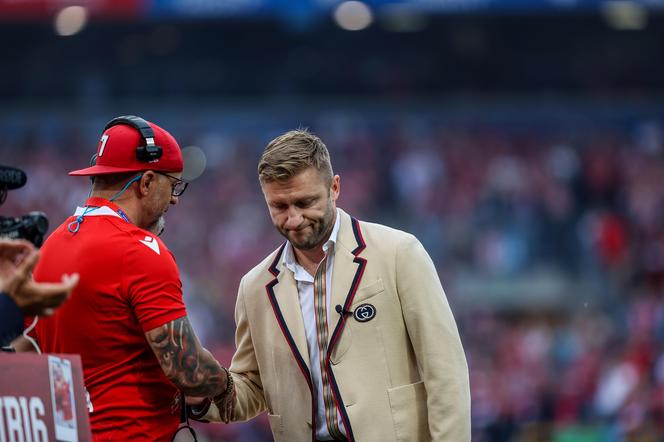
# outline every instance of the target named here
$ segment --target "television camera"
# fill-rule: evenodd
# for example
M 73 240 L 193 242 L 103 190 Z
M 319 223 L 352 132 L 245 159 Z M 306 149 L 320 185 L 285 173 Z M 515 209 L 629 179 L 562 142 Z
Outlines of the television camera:
M 33 211 L 25 215 L 18 217 L 14 217 L 0 216 L 0 237 L 5 237 L 15 239 L 24 239 L 31 242 L 37 247 L 41 246 L 48 228 L 48 219 L 43 212 Z M 0 165 L 0 205 L 2 205 L 6 199 L 8 191 L 16 189 L 25 185 L 27 178 L 25 172 L 17 168 Z

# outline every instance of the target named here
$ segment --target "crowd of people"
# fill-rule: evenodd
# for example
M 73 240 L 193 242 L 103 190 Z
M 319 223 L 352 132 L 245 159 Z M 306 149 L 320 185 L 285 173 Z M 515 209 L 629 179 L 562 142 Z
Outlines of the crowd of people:
M 335 172 L 341 175 L 342 196 L 337 205 L 365 221 L 379 221 L 413 233 L 422 241 L 435 262 L 459 326 L 470 369 L 474 441 L 547 440 L 628 440 L 659 441 L 664 433 L 664 196 L 658 185 L 664 178 L 664 130 L 655 120 L 601 125 L 580 124 L 446 123 L 443 118 L 426 118 L 346 121 L 332 118 L 316 118 L 310 127 L 323 138 L 332 153 Z M 240 277 L 281 242 L 267 216 L 255 169 L 260 152 L 276 132 L 291 128 L 272 122 L 261 130 L 245 131 L 227 126 L 178 124 L 171 129 L 183 146 L 198 145 L 206 156 L 206 170 L 190 184 L 189 190 L 168 213 L 163 238 L 173 252 L 181 272 L 189 317 L 201 340 L 225 366 L 234 352 L 233 310 Z M 70 122 L 63 128 L 24 129 L 0 125 L 0 163 L 21 167 L 29 174 L 26 187 L 10 193 L 2 214 L 16 216 L 35 210 L 45 211 L 54 226 L 70 215 L 71 208 L 84 203 L 90 182 L 67 176 L 67 171 L 86 166 L 79 161 L 94 152 L 98 135 Z M 226 440 L 271 440 L 265 419 L 256 423 L 198 427 L 203 435 Z M 536 302 L 548 283 L 560 287 L 547 302 Z M 483 293 L 470 293 L 471 279 Z

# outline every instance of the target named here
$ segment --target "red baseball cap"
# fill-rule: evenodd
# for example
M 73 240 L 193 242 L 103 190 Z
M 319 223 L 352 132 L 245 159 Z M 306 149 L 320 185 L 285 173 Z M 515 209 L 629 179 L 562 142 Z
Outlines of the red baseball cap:
M 165 172 L 183 172 L 183 160 L 180 148 L 174 137 L 168 132 L 152 122 L 148 122 L 154 133 L 154 144 L 162 148 L 162 155 L 159 159 L 148 162 L 139 160 L 136 153 L 137 148 L 146 144 L 138 129 L 130 125 L 124 124 L 118 124 L 108 128 L 103 133 L 98 145 L 95 165 L 82 169 L 71 171 L 68 175 L 77 176 L 90 176 L 149 170 L 153 170 Z

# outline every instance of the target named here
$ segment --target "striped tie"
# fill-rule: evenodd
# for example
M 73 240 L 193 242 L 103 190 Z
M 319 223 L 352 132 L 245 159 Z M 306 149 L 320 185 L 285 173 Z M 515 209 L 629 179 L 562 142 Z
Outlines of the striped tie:
M 314 309 L 316 316 L 317 337 L 321 375 L 322 380 L 326 422 L 331 436 L 337 440 L 345 440 L 345 438 L 339 429 L 337 417 L 337 411 L 332 393 L 325 362 L 326 361 L 328 337 L 328 327 L 326 301 L 326 284 L 327 262 L 328 256 L 326 256 L 319 265 L 314 278 Z

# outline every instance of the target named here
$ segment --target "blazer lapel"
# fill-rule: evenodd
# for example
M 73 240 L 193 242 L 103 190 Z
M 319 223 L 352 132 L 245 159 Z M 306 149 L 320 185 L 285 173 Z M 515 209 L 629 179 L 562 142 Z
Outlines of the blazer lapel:
M 339 208 L 341 220 L 335 253 L 332 281 L 332 291 L 329 316 L 331 325 L 334 324 L 334 332 L 329 334 L 329 347 L 333 346 L 347 319 L 346 313 L 338 314 L 336 306 L 341 306 L 344 313 L 348 311 L 363 276 L 366 260 L 358 256 L 365 247 L 359 228 L 359 223 Z M 329 348 L 330 353 L 334 348 Z
M 308 345 L 306 339 L 304 324 L 298 296 L 297 284 L 292 273 L 282 266 L 281 271 L 278 277 L 278 283 L 274 286 L 275 298 L 281 311 L 286 328 L 291 336 L 298 351 L 309 369 Z
M 296 282 L 291 272 L 284 268 L 281 260 L 285 247 L 285 243 L 278 251 L 268 270 L 275 277 L 265 285 L 267 295 L 282 333 L 289 346 L 298 365 L 311 389 L 313 388 L 311 379 L 307 344 L 303 320 L 300 307 Z
M 348 346 L 349 341 L 341 339 L 348 317 L 347 312 L 352 304 L 353 299 L 362 279 L 367 262 L 360 254 L 364 250 L 365 246 L 358 221 L 339 209 L 341 221 L 337 239 L 338 248 L 335 252 L 334 267 L 332 278 L 332 294 L 330 305 L 335 311 L 332 315 L 336 314 L 336 306 L 340 305 L 342 309 L 338 315 L 336 321 L 330 321 L 330 325 L 336 322 L 335 330 L 330 334 L 325 365 L 336 404 L 341 416 L 344 427 L 349 441 L 354 442 L 355 440 L 349 418 L 331 364 L 331 357 L 340 341 L 339 350 L 343 352 L 344 341 Z
M 350 291 L 355 274 L 358 268 L 358 264 L 354 262 L 355 256 L 345 247 L 339 243 L 334 258 L 334 265 L 332 277 L 332 288 L 330 302 L 330 309 L 328 313 L 329 323 L 330 324 L 328 337 L 331 342 L 332 332 L 341 319 L 343 315 L 339 313 L 338 305 L 345 308 L 346 299 Z

